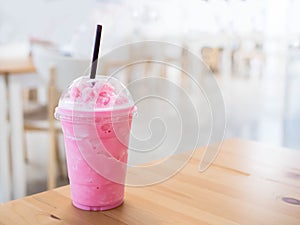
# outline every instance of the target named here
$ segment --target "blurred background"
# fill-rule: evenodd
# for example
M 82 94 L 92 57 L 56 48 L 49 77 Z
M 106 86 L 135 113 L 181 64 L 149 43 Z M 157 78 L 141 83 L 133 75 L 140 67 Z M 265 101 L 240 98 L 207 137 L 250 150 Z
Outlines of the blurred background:
M 223 94 L 226 110 L 226 125 L 225 138 L 235 137 L 259 141 L 264 143 L 296 149 L 300 149 L 300 103 L 299 99 L 300 93 L 300 28 L 297 24 L 300 19 L 300 0 L 173 0 L 90 0 L 82 1 L 60 0 L 0 0 L 0 65 L 10 60 L 21 59 L 33 56 L 34 45 L 50 46 L 64 56 L 90 59 L 93 47 L 93 42 L 96 22 L 103 25 L 103 31 L 101 47 L 101 55 L 107 53 L 121 45 L 137 41 L 149 40 L 164 41 L 179 45 L 201 57 L 213 73 Z M 47 189 L 47 149 L 49 142 L 48 134 L 38 134 L 26 131 L 26 145 L 28 160 L 26 167 L 26 195 Z M 22 86 L 24 103 L 38 98 L 45 103 L 48 101 L 45 92 L 40 90 L 42 85 L 38 80 L 36 73 L 41 71 L 30 71 L 20 78 Z M 56 186 L 68 182 L 64 179 L 58 179 Z M 0 102 L 0 108 L 8 107 Z

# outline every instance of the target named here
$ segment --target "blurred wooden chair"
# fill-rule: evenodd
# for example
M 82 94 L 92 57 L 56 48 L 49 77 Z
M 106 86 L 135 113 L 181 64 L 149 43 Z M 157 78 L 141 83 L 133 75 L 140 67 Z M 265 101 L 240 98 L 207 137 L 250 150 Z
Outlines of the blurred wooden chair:
M 220 67 L 222 55 L 223 49 L 221 48 L 203 47 L 201 50 L 201 55 L 203 60 L 207 65 L 213 73 L 218 74 L 219 74 L 220 70 Z
M 58 136 L 61 131 L 60 123 L 54 119 L 54 110 L 57 105 L 61 91 L 66 88 L 69 83 L 76 78 L 83 75 L 90 65 L 90 61 L 86 59 L 81 59 L 63 56 L 52 50 L 37 45 L 32 52 L 32 56 L 34 64 L 38 73 L 46 84 L 47 88 L 47 101 L 45 105 L 37 102 L 29 103 L 25 106 L 24 119 L 24 131 L 42 131 L 48 133 L 50 142 L 49 148 L 48 175 L 48 189 L 53 189 L 56 185 L 56 163 L 61 176 L 63 173 L 63 167 L 59 152 L 58 143 Z
M 232 67 L 233 75 L 238 76 L 242 76 L 246 77 L 257 76 L 261 78 L 263 74 L 263 68 L 266 58 L 265 54 L 263 50 L 263 46 L 259 41 L 251 40 L 246 40 L 248 39 L 241 41 L 238 48 L 233 51 L 232 54 Z

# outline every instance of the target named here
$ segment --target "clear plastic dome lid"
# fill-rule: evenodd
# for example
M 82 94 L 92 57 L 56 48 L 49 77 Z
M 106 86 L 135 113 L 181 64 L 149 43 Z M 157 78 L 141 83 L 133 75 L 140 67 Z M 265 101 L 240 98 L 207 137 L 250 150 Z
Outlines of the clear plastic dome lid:
M 63 92 L 60 98 L 58 106 L 59 109 L 71 110 L 80 111 L 108 111 L 128 108 L 134 105 L 131 95 L 126 87 L 117 79 L 113 77 L 109 76 L 105 76 L 97 75 L 95 79 L 91 79 L 87 76 L 82 76 L 72 82 Z

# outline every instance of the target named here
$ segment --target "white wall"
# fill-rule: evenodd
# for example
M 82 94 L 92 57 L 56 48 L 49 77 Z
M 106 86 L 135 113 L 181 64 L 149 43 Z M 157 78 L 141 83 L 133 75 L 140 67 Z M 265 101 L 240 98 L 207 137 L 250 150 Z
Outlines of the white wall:
M 212 34 L 248 35 L 257 32 L 266 34 L 272 38 L 282 37 L 291 31 L 295 33 L 296 21 L 298 17 L 294 17 L 299 10 L 295 9 L 300 4 L 295 4 L 295 0 L 249 0 L 245 1 L 237 0 L 211 0 L 207 1 L 197 0 L 150 0 L 70 0 L 0 0 L 0 44 L 17 41 L 27 41 L 29 37 L 35 37 L 52 41 L 62 45 L 68 44 L 75 46 L 82 51 L 91 49 L 95 26 L 96 22 L 104 24 L 102 48 L 114 47 L 121 43 L 138 39 L 161 39 L 173 41 L 171 37 L 188 37 L 192 36 L 205 38 L 199 34 L 207 33 Z
M 79 25 L 88 20 L 95 19 L 105 20 L 107 24 L 116 26 L 124 32 L 127 30 L 139 34 L 143 32 L 150 36 L 157 36 L 161 34 L 183 34 L 187 32 L 207 32 L 214 33 L 222 31 L 246 32 L 250 32 L 254 29 L 263 30 L 261 11 L 263 8 L 265 0 L 247 1 L 233 0 L 235 1 L 211 0 L 207 2 L 199 0 L 188 0 L 184 1 L 178 0 L 154 0 L 150 1 L 144 0 L 87 0 L 83 1 L 61 0 L 0 0 L 0 42 L 6 42 L 13 39 L 25 39 L 29 36 L 35 36 L 43 38 L 49 38 L 60 43 L 66 42 Z
M 28 40 L 28 37 L 36 37 L 44 39 L 48 39 L 60 43 L 64 43 L 70 40 L 70 37 L 75 30 L 82 22 L 95 3 L 93 0 L 78 1 L 66 0 L 0 0 L 0 43 Z

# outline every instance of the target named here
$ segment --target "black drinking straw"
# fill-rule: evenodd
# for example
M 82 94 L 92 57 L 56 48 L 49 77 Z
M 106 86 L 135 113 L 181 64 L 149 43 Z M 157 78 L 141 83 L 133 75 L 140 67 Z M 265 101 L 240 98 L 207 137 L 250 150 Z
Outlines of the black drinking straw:
M 95 41 L 93 55 L 92 62 L 92 66 L 90 75 L 90 79 L 95 79 L 97 69 L 98 59 L 100 44 L 102 28 L 102 25 L 99 25 L 98 23 L 97 27 Z

